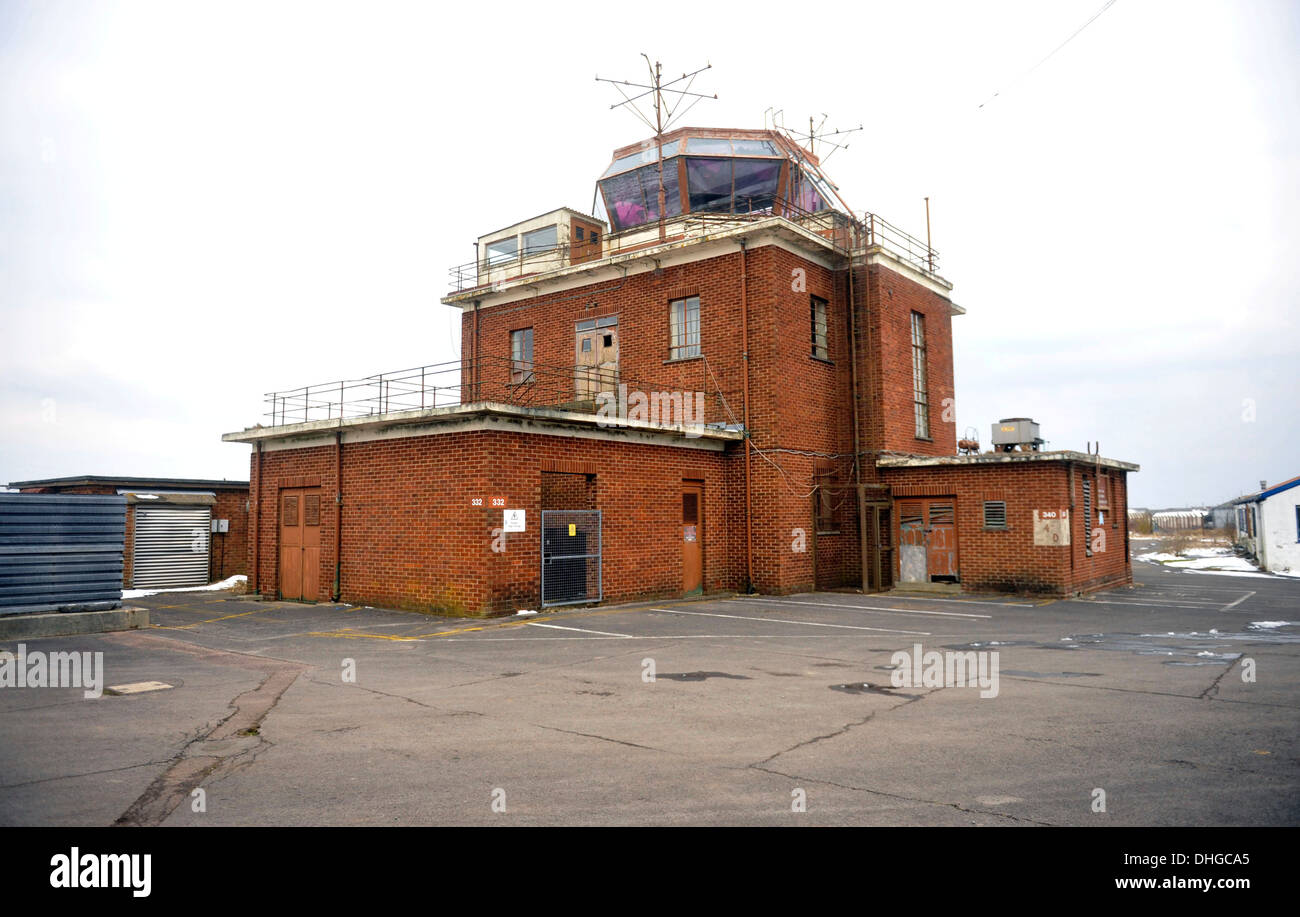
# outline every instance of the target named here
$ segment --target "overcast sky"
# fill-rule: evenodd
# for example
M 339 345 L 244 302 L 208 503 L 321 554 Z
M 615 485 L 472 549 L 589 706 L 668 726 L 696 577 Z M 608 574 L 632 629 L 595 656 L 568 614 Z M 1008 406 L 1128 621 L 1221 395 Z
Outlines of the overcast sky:
M 440 305 L 449 266 L 471 260 L 476 236 L 560 205 L 586 210 L 612 149 L 647 135 L 595 75 L 641 79 L 644 50 L 673 73 L 713 63 L 696 86 L 720 94 L 691 111 L 687 125 L 760 127 L 770 105 L 795 124 L 828 112 L 833 126 L 866 126 L 826 166 L 848 201 L 923 237 L 927 194 L 941 270 L 968 314 L 955 319 L 958 433 L 1009 416 L 1033 416 L 1053 449 L 1099 441 L 1104 454 L 1143 465 L 1131 483 L 1133 505 L 1210 504 L 1300 474 L 1297 365 L 1300 222 L 1300 2 L 1120 0 L 1042 64 L 1105 0 L 937 3 L 546 5 L 0 2 L 0 481 L 79 474 L 247 478 L 249 446 L 221 443 L 220 435 L 258 422 L 263 392 L 459 358 L 457 311 Z

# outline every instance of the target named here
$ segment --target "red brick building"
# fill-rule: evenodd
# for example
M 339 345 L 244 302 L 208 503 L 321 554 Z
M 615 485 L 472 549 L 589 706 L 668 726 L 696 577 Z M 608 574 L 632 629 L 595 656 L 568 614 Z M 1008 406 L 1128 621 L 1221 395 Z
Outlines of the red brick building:
M 76 476 L 10 483 L 10 487 L 28 494 L 115 494 L 127 497 L 123 588 L 189 587 L 223 581 L 234 575 L 248 573 L 248 548 L 249 486 L 247 481 L 95 476 Z
M 957 456 L 951 322 L 962 314 L 929 246 L 872 214 L 852 215 L 811 154 L 776 131 L 685 129 L 618 150 L 599 184 L 600 216 L 562 208 L 479 238 L 476 263 L 453 269 L 453 290 L 442 302 L 462 310 L 463 361 L 276 393 L 268 398 L 267 423 L 223 438 L 252 444 L 250 584 L 265 594 L 483 614 L 554 604 L 753 590 L 775 593 L 850 586 L 879 591 L 904 582 L 920 587 L 1026 590 L 1063 595 L 1131 580 L 1123 529 L 1128 464 L 1077 453 L 1023 451 Z

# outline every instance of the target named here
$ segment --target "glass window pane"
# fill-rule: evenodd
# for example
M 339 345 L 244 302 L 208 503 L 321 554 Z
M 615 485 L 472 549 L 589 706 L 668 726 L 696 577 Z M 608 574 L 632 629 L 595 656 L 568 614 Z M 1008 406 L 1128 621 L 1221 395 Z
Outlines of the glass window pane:
M 610 221 L 615 231 L 620 231 L 647 222 L 647 212 L 642 185 L 636 172 L 629 172 L 599 182 L 606 201 Z
M 687 151 L 691 153 L 702 154 L 730 155 L 732 151 L 730 139 L 714 138 L 698 138 L 692 137 L 687 140 Z
M 496 264 L 514 258 L 518 252 L 518 240 L 517 236 L 487 244 L 487 257 L 489 264 Z
M 772 156 L 777 155 L 773 143 L 763 140 L 744 140 L 738 139 L 732 141 L 733 148 L 736 155 L 753 156 Z
M 553 225 L 523 233 L 524 251 L 525 255 L 552 250 L 556 248 L 558 244 L 557 225 Z
M 663 180 L 665 196 L 665 213 L 667 217 L 679 216 L 681 212 L 677 163 L 675 159 L 665 161 L 663 165 Z M 659 169 L 657 162 L 638 170 L 642 182 L 647 214 L 647 222 L 658 220 L 658 203 Z
M 734 201 L 736 213 L 758 212 L 771 209 L 775 200 L 780 176 L 780 162 L 773 160 L 751 160 L 739 159 L 734 161 L 735 177 Z
M 686 163 L 690 206 L 692 212 L 731 212 L 732 159 L 704 159 L 688 158 Z
M 659 156 L 657 146 L 652 146 L 646 150 L 640 151 L 621 158 L 612 163 L 602 177 L 607 177 L 651 163 L 656 163 Z M 666 159 L 677 154 L 681 141 L 673 141 L 663 145 L 663 157 Z

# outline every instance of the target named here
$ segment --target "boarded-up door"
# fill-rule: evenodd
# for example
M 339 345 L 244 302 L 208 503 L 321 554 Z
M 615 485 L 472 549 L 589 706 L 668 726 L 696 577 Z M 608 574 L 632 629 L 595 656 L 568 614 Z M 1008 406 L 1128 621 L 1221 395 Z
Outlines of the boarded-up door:
M 702 484 L 693 482 L 684 482 L 682 487 L 681 508 L 682 553 L 683 563 L 683 591 L 687 594 L 702 592 L 703 541 L 702 508 Z
M 950 498 L 903 500 L 897 503 L 899 519 L 899 569 L 900 581 L 906 583 L 955 582 L 959 580 L 957 537 L 955 522 L 955 502 Z
M 280 523 L 280 594 L 282 599 L 314 601 L 318 598 L 320 553 L 320 488 L 298 488 L 281 490 Z
M 578 401 L 594 400 L 602 392 L 617 392 L 619 358 L 618 331 L 617 323 L 604 326 L 577 331 L 575 347 L 575 394 Z
M 924 503 L 920 501 L 901 501 L 898 505 L 900 528 L 899 547 L 900 581 L 904 583 L 914 583 L 927 582 L 924 524 Z

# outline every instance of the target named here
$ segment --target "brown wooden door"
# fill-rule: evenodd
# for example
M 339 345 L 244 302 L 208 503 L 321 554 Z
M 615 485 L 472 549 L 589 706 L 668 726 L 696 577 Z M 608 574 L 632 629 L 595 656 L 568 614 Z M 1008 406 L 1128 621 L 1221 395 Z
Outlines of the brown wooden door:
M 283 599 L 314 601 L 318 598 L 319 589 L 321 488 L 297 488 L 281 490 L 280 523 L 280 594 Z
M 900 525 L 899 534 L 899 574 L 901 582 L 956 582 L 959 578 L 957 535 L 955 524 L 955 502 L 952 498 L 899 500 L 897 506 Z
M 571 224 L 570 247 L 570 263 L 575 264 L 597 259 L 601 256 L 600 227 L 596 224 L 579 221 L 575 219 Z
M 703 495 L 703 484 L 685 481 L 682 488 L 681 509 L 682 553 L 683 563 L 683 591 L 688 594 L 702 592 L 703 542 L 703 521 L 702 517 Z
M 955 524 L 955 504 L 951 499 L 930 501 L 928 507 L 928 525 L 926 535 L 926 556 L 928 573 L 931 581 L 956 581 L 958 574 L 957 540 Z

